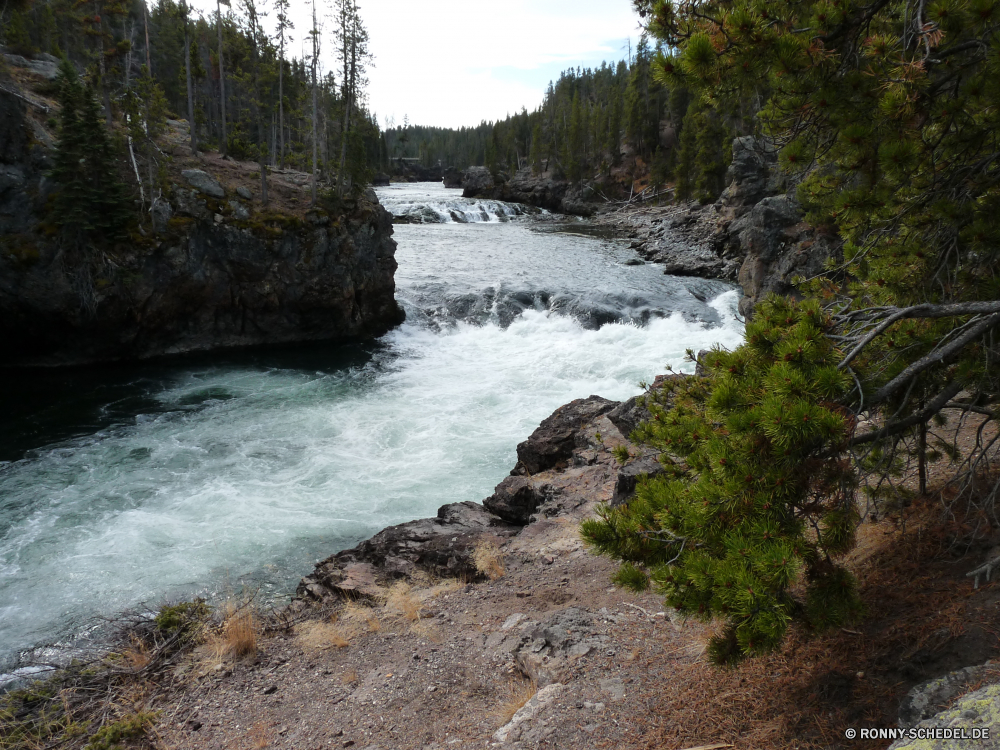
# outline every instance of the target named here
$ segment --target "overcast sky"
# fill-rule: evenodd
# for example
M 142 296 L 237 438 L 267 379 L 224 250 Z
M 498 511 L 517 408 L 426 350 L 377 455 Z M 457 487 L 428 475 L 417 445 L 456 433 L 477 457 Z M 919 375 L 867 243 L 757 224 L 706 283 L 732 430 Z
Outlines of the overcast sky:
M 360 13 L 369 31 L 375 62 L 369 73 L 369 106 L 384 127 L 387 116 L 400 125 L 407 115 L 411 124 L 454 127 L 478 125 L 482 120 L 498 120 L 525 107 L 530 111 L 540 104 L 546 85 L 568 67 L 592 67 L 626 58 L 629 39 L 634 47 L 639 28 L 630 0 L 404 0 L 359 0 Z M 294 26 L 290 55 L 300 57 L 310 24 L 310 0 L 292 0 Z M 332 37 L 334 19 L 325 20 L 322 59 L 326 68 L 336 65 Z M 193 0 L 205 13 L 215 13 L 215 0 Z M 274 24 L 274 12 L 270 2 L 258 2 L 268 14 L 265 24 Z M 333 5 L 327 0 L 317 0 L 318 12 Z M 241 12 L 239 0 L 233 0 L 233 11 Z
M 362 16 L 370 32 L 375 65 L 369 76 L 370 106 L 384 125 L 385 116 L 392 116 L 399 125 L 407 114 L 412 124 L 458 127 L 502 118 L 523 108 L 534 109 L 541 101 L 546 85 L 568 67 L 599 65 L 604 60 L 613 62 L 626 57 L 629 37 L 634 45 L 639 27 L 630 0 L 504 0 L 497 2 L 454 0 L 359 0 Z

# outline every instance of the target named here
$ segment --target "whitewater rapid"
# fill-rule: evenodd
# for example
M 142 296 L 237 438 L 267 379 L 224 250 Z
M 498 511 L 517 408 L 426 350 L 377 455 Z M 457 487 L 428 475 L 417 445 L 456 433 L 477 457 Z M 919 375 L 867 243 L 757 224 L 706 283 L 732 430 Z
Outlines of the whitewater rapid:
M 265 599 L 282 602 L 316 560 L 364 539 L 387 525 L 434 514 L 441 504 L 485 498 L 514 465 L 516 444 L 560 404 L 593 394 L 619 400 L 630 397 L 668 365 L 686 371 L 685 350 L 739 344 L 743 328 L 736 314 L 738 291 L 725 283 L 667 277 L 655 266 L 627 266 L 634 253 L 621 242 L 583 235 L 577 222 L 554 224 L 529 218 L 512 220 L 397 226 L 398 297 L 408 312 L 408 322 L 371 344 L 180 361 L 75 377 L 54 376 L 36 407 L 24 406 L 5 425 L 20 443 L 4 443 L 7 461 L 0 464 L 0 660 L 34 645 L 78 635 L 97 617 L 195 595 L 214 597 L 252 586 Z M 457 200 L 437 186 L 387 188 L 379 192 L 389 209 L 423 200 L 436 210 Z M 6 399 L 25 398 L 8 388 Z

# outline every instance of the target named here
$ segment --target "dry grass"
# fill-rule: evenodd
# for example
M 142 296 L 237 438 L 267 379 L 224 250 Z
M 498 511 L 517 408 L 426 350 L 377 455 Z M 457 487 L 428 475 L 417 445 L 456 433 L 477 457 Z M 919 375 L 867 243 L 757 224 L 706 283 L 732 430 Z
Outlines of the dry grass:
M 537 684 L 532 680 L 511 679 L 502 695 L 502 702 L 491 712 L 501 727 L 509 722 L 513 717 L 537 692 Z
M 382 623 L 375 608 L 351 601 L 347 602 L 343 611 L 343 619 L 348 623 L 362 625 L 369 633 L 379 633 L 382 629 Z
M 137 671 L 142 669 L 150 663 L 152 656 L 150 652 L 149 645 L 146 641 L 137 637 L 134 634 L 129 637 L 130 643 L 129 647 L 122 649 L 121 655 L 130 668 Z
M 842 747 L 844 728 L 858 725 L 893 726 L 899 699 L 913 683 L 996 656 L 996 640 L 974 634 L 976 629 L 989 633 L 995 618 L 997 591 L 983 586 L 976 592 L 963 574 L 970 566 L 957 563 L 947 544 L 947 531 L 937 522 L 937 508 L 925 507 L 922 519 L 915 512 L 905 534 L 887 522 L 865 527 L 847 564 L 859 580 L 859 591 L 868 611 L 863 623 L 818 634 L 795 628 L 779 652 L 749 660 L 733 669 L 715 668 L 687 646 L 656 654 L 648 650 L 641 655 L 667 670 L 670 677 L 649 686 L 656 699 L 649 705 L 649 723 L 638 748 L 686 747 L 721 741 L 733 743 L 739 750 L 779 750 Z M 690 624 L 691 647 L 711 634 L 709 629 Z M 858 750 L 886 744 L 857 741 Z
M 397 613 L 407 620 L 412 623 L 419 621 L 421 610 L 421 604 L 419 600 L 413 593 L 410 585 L 404 582 L 399 582 L 390 589 L 386 602 L 386 606 L 389 610 Z
M 225 618 L 221 631 L 225 652 L 235 658 L 243 658 L 255 655 L 258 649 L 258 625 L 257 618 L 253 610 L 249 606 L 245 605 L 238 608 Z
M 351 634 L 343 627 L 331 621 L 312 621 L 298 624 L 295 629 L 297 640 L 300 646 L 307 650 L 324 650 L 333 648 L 340 649 L 348 647 L 350 643 L 349 638 Z
M 248 739 L 250 740 L 251 746 L 255 750 L 262 750 L 270 745 L 271 739 L 271 733 L 267 726 L 264 722 L 257 721 L 248 733 Z
M 473 562 L 480 573 L 486 575 L 493 581 L 505 575 L 504 558 L 502 551 L 494 539 L 484 539 L 479 542 L 475 548 L 473 555 Z
M 427 593 L 427 598 L 435 598 L 457 592 L 467 583 L 455 578 L 441 580 L 430 588 Z

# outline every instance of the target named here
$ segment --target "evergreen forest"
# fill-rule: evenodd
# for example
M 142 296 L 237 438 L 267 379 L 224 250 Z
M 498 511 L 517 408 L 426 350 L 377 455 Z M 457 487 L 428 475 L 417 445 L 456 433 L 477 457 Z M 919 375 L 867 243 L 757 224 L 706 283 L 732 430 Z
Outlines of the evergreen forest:
M 120 179 L 135 189 L 144 205 L 162 186 L 164 160 L 155 144 L 168 119 L 191 121 L 190 150 L 215 150 L 236 160 L 259 162 L 262 178 L 261 195 L 267 201 L 267 170 L 285 168 L 318 173 L 320 180 L 340 191 L 369 183 L 373 174 L 387 169 L 387 151 L 375 117 L 366 107 L 366 72 L 371 63 L 367 33 L 355 1 L 336 0 L 322 24 L 316 15 L 325 9 L 313 6 L 311 29 L 295 29 L 290 19 L 289 0 L 277 0 L 267 8 L 254 0 L 219 3 L 217 12 L 197 14 L 182 1 L 162 0 L 149 7 L 138 1 L 22 0 L 6 9 L 4 38 L 8 52 L 28 56 L 44 53 L 64 60 L 60 75 L 47 93 L 59 98 L 64 113 L 59 130 L 60 148 L 68 151 L 94 134 L 95 119 L 101 120 L 109 139 L 105 166 L 91 165 L 90 178 L 113 162 L 122 166 Z M 321 58 L 336 61 L 333 69 L 323 69 Z M 68 120 L 64 111 L 78 112 Z
M 738 113 L 721 114 L 712 104 L 692 96 L 685 82 L 667 82 L 655 75 L 655 61 L 661 48 L 642 35 L 629 60 L 602 64 L 599 68 L 569 69 L 547 87 L 542 104 L 530 114 L 526 109 L 499 122 L 484 122 L 474 127 L 452 129 L 390 124 L 384 132 L 390 158 L 416 158 L 426 166 L 450 166 L 462 169 L 474 165 L 485 165 L 495 173 L 511 173 L 529 166 L 535 173 L 549 172 L 556 178 L 600 184 L 610 190 L 612 186 L 648 178 L 657 186 L 676 181 L 678 198 L 708 202 L 718 197 L 724 186 L 725 171 L 731 156 L 731 138 L 749 131 L 749 121 Z

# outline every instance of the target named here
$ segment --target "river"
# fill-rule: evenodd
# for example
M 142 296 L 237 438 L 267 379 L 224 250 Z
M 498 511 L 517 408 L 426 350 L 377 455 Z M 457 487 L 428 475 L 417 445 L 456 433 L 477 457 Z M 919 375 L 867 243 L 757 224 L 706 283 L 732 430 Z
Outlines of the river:
M 215 598 L 250 586 L 265 600 L 283 602 L 316 560 L 362 540 L 388 525 L 434 514 L 441 504 L 485 498 L 515 463 L 515 446 L 560 404 L 593 394 L 620 400 L 635 394 L 668 364 L 683 370 L 685 350 L 740 343 L 743 325 L 736 320 L 737 289 L 722 282 L 668 277 L 655 265 L 626 265 L 635 255 L 624 242 L 603 237 L 585 221 L 525 212 L 509 204 L 461 199 L 438 184 L 380 187 L 379 196 L 389 210 L 426 222 L 397 225 L 397 295 L 408 321 L 376 342 L 209 355 L 129 366 L 4 375 L 0 382 L 0 664 L 33 645 L 77 638 L 103 616 L 196 595 Z

